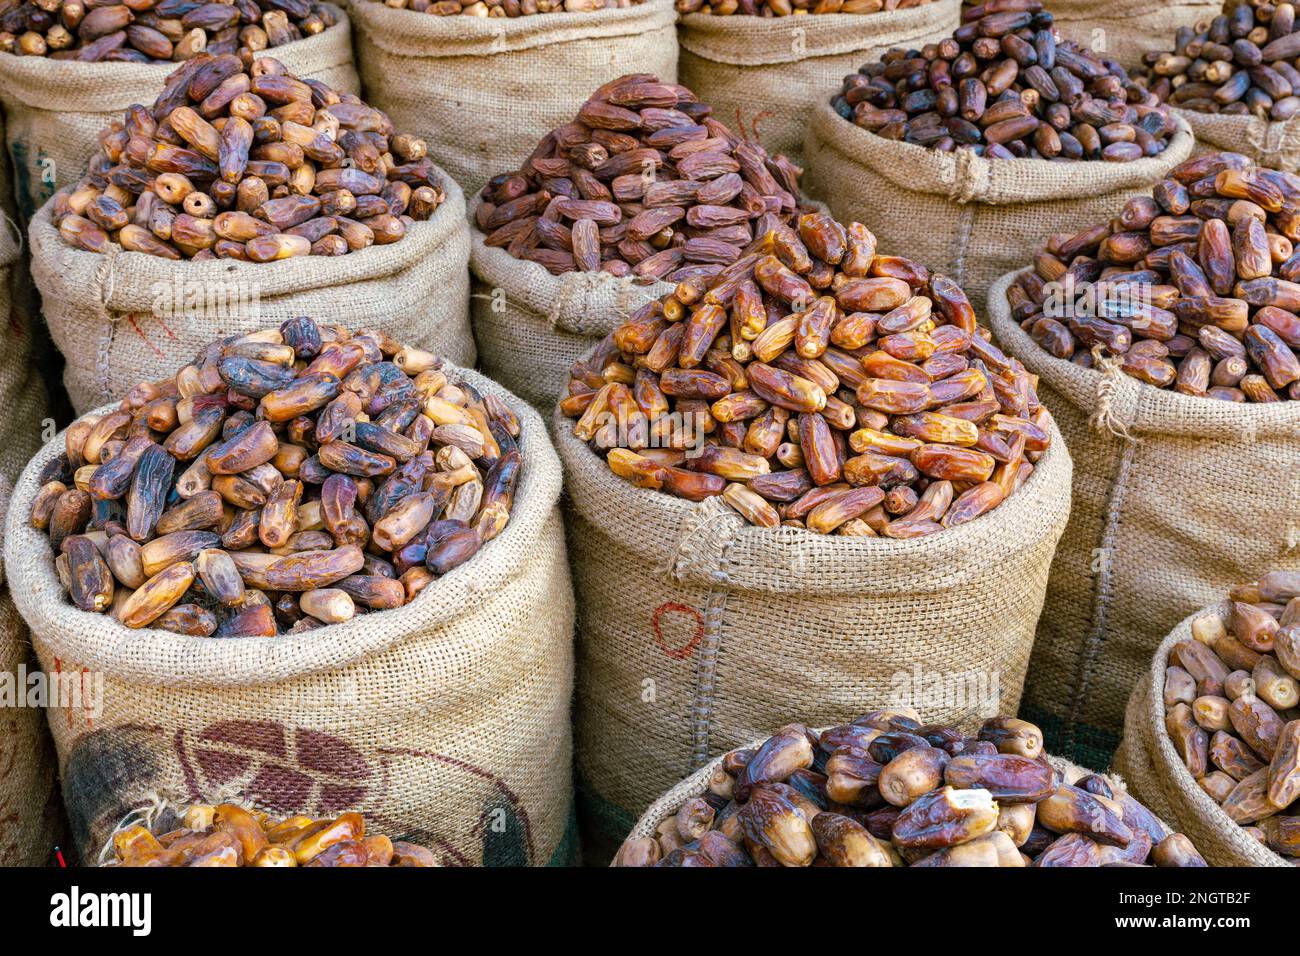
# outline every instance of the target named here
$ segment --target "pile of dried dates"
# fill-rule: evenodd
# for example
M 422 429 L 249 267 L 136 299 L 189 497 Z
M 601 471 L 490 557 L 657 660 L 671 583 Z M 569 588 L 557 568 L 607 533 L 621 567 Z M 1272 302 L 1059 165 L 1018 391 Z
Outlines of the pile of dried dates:
M 434 579 L 467 561 L 507 526 L 523 462 L 516 440 L 521 428 L 512 410 L 496 396 L 479 394 L 469 383 L 450 381 L 433 354 L 394 342 L 381 332 L 324 326 L 302 317 L 275 328 L 213 342 L 172 379 L 138 385 L 112 412 L 80 417 L 66 432 L 66 450 L 44 467 L 30 522 L 48 534 L 58 573 L 76 608 L 110 615 L 129 628 L 153 627 L 193 636 L 242 637 L 296 633 L 409 603 Z
M 793 213 L 799 200 L 799 169 L 782 156 L 770 157 L 762 147 L 737 137 L 685 88 L 648 74 L 631 74 L 602 86 L 581 106 L 575 120 L 547 134 L 518 172 L 496 176 L 483 188 L 475 221 L 489 247 L 503 247 L 515 258 L 535 261 L 556 275 L 579 270 L 675 282 L 714 276 L 738 258 L 744 246 Z
M 561 411 L 576 420 L 573 433 L 605 456 L 614 473 L 637 485 L 696 501 L 717 495 L 755 525 L 798 527 L 821 533 L 912 538 L 954 527 L 993 510 L 1025 482 L 1051 441 L 1051 421 L 1024 366 L 993 345 L 960 286 L 911 259 L 877 253 L 875 236 L 861 223 L 840 224 L 824 213 L 808 213 L 791 226 L 778 225 L 745 248 L 740 258 L 714 277 L 683 279 L 673 293 L 642 308 L 573 367 Z
M 950 726 L 922 724 L 915 710 L 878 710 L 820 734 L 801 724 L 788 724 L 757 748 L 728 752 L 715 768 L 704 793 L 690 798 L 650 836 L 626 840 L 614 861 L 619 866 L 1053 867 L 1149 865 L 1179 867 L 1206 865 L 1187 837 L 1171 831 L 1152 813 L 1102 775 L 1087 775 L 1070 785 L 1044 754 L 1041 730 L 1028 722 L 1004 716 L 987 720 L 973 738 Z
M 191 58 L 171 74 L 153 108 L 135 105 L 99 135 L 100 147 L 79 184 L 58 191 L 53 201 L 53 218 L 67 244 L 101 254 L 114 241 L 125 250 L 176 260 L 225 258 L 261 262 L 311 255 L 340 255 L 402 240 L 413 222 L 428 219 L 446 197 L 423 140 L 395 133 L 386 114 L 317 80 L 298 80 L 277 60 L 265 56 L 246 64 L 235 53 Z

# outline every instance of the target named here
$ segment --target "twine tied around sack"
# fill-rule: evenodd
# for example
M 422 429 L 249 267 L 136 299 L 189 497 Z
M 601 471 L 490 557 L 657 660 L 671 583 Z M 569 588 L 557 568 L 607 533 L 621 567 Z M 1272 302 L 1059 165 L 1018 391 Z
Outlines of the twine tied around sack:
M 115 268 L 118 255 L 122 252 L 121 246 L 116 243 L 109 243 L 101 256 L 101 260 L 96 266 L 94 277 L 101 304 L 111 320 L 115 321 L 108 307 L 115 287 Z
M 588 332 L 579 315 L 584 315 L 588 308 L 587 298 L 612 284 L 616 293 L 615 311 L 620 321 L 625 320 L 630 312 L 629 302 L 634 289 L 632 276 L 618 277 L 606 272 L 573 272 L 564 274 L 560 281 L 560 289 L 545 316 L 551 327 L 569 331 Z
M 1130 433 L 1127 425 L 1122 421 L 1114 407 L 1115 400 L 1123 381 L 1122 361 L 1118 355 L 1104 355 L 1099 346 L 1094 346 L 1092 354 L 1101 374 L 1097 384 L 1095 399 L 1095 410 L 1089 418 L 1089 424 L 1094 430 L 1107 432 L 1119 439 L 1129 442 L 1137 442 L 1141 440 Z
M 714 525 L 725 522 L 733 533 L 742 523 L 740 516 L 715 498 L 709 498 L 695 506 L 685 520 L 683 529 L 665 563 L 654 570 L 657 575 L 681 584 L 686 569 L 699 564 L 705 535 Z M 711 583 L 725 584 L 729 578 L 719 562 L 707 571 Z M 725 552 L 728 541 L 718 551 Z
M 983 196 L 988 189 L 990 168 L 989 161 L 975 155 L 973 150 L 959 149 L 948 155 L 952 158 L 952 181 L 948 185 L 948 200 L 964 205 L 968 204 Z

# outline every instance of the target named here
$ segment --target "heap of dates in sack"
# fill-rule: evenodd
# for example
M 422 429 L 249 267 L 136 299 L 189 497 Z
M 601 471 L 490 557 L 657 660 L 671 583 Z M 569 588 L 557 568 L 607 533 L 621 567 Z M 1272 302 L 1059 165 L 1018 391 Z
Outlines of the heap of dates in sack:
M 1205 615 L 1192 622 L 1192 637 L 1173 645 L 1164 682 L 1165 725 L 1171 743 L 1194 779 L 1228 817 L 1277 854 L 1300 859 L 1300 573 L 1279 571 L 1267 574 L 1257 583 L 1232 590 L 1229 616 Z
M 339 22 L 336 12 L 327 5 L 309 0 L 229 0 L 223 3 L 200 0 L 131 0 L 127 3 L 91 2 L 84 0 L 0 0 L 0 53 L 91 62 L 120 62 L 151 63 L 186 60 L 200 54 L 238 54 L 250 58 L 260 51 L 318 34 Z
M 340 255 L 402 240 L 412 223 L 429 218 L 446 197 L 423 140 L 394 132 L 389 117 L 352 94 L 337 92 L 319 80 L 298 80 L 277 60 L 265 56 L 246 64 L 235 54 L 191 58 L 172 73 L 152 108 L 134 105 L 99 135 L 99 148 L 80 183 L 59 191 L 53 201 L 53 219 L 66 243 L 100 254 L 114 241 L 124 249 L 174 260 L 223 258 L 260 262 L 310 255 Z
M 475 220 L 488 246 L 505 248 L 513 257 L 535 261 L 556 275 L 576 271 L 672 282 L 715 275 L 737 259 L 744 246 L 793 213 L 799 200 L 799 169 L 783 156 L 770 157 L 762 147 L 736 136 L 688 89 L 647 74 L 629 74 L 600 87 L 581 107 L 574 121 L 547 134 L 517 172 L 495 176 L 483 189 Z
M 1139 78 L 1161 101 L 1190 111 L 1228 115 L 1255 116 L 1266 121 L 1286 121 L 1300 113 L 1300 72 L 1295 68 L 1300 59 L 1300 33 L 1297 29 L 1294 3 L 1261 4 L 1239 3 L 1230 14 L 1217 15 L 1203 31 L 1187 26 L 1177 28 L 1173 51 L 1148 53 L 1143 59 L 1148 71 Z
M 877 253 L 875 236 L 861 223 L 840 224 L 824 213 L 808 213 L 791 226 L 777 225 L 713 278 L 684 278 L 673 293 L 642 308 L 574 366 L 561 412 L 575 419 L 574 434 L 605 454 L 611 471 L 641 487 L 659 489 L 695 502 L 718 495 L 750 523 L 767 527 L 786 525 L 821 533 L 912 538 L 951 528 L 989 512 L 1019 489 L 1049 445 L 1053 426 L 1023 365 L 993 345 L 960 286 L 911 259 Z
M 128 867 L 430 867 L 439 865 L 429 849 L 380 834 L 367 835 L 363 815 L 349 810 L 334 818 L 315 819 L 302 814 L 278 819 L 267 812 L 231 804 L 194 804 L 178 813 L 177 827 L 157 835 L 139 823 L 119 830 L 113 835 L 113 865 Z
M 728 752 L 714 769 L 703 794 L 689 798 L 649 836 L 626 840 L 614 863 L 620 866 L 1057 867 L 1150 865 L 1180 867 L 1207 865 L 1185 835 L 1172 832 L 1145 807 L 1102 775 L 1090 774 L 1070 784 L 1045 756 L 1040 728 L 1014 717 L 988 719 L 973 738 L 951 726 L 923 724 L 911 708 L 875 711 L 844 725 L 816 732 L 799 723 L 787 725 L 758 747 Z
M 926 45 L 919 51 L 896 48 L 846 78 L 841 91 L 830 102 L 842 118 L 876 135 L 946 152 L 964 147 L 990 159 L 1031 158 L 1127 162 L 1163 153 L 1177 127 L 1167 107 L 1135 83 L 1121 66 L 1071 42 L 1058 42 L 1051 15 L 1039 0 L 992 0 L 963 12 L 963 24 L 951 37 Z
M 1240 153 L 1212 153 L 1185 161 L 1147 195 L 1131 198 L 1116 218 L 1078 232 L 1053 235 L 1035 257 L 1032 269 L 1021 274 L 1007 292 L 1013 318 L 1051 355 L 1093 368 L 1101 356 L 1144 383 L 1188 395 L 1237 402 L 1271 402 L 1300 398 L 1300 251 L 1300 176 L 1257 166 Z
M 507 526 L 523 461 L 517 443 L 519 420 L 502 400 L 450 379 L 433 354 L 394 342 L 381 332 L 324 326 L 302 317 L 280 327 L 213 342 L 172 379 L 138 385 L 111 412 L 79 418 L 65 433 L 65 451 L 45 465 L 29 520 L 48 535 L 59 576 L 76 608 L 110 615 L 129 628 L 153 627 L 188 635 L 230 637 L 296 633 L 409 603 L 436 578 L 463 564 Z

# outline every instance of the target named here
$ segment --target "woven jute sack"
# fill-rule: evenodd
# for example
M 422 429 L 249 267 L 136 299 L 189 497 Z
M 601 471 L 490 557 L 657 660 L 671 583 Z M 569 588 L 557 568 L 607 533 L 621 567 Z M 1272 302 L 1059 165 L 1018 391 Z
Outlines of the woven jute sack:
M 679 75 L 681 82 L 714 107 L 715 115 L 737 131 L 762 143 L 770 152 L 787 154 L 798 163 L 802 154 L 808 114 L 817 101 L 830 98 L 845 77 L 893 47 L 912 49 L 948 36 L 960 23 L 961 0 L 937 0 L 922 6 L 871 14 L 830 14 L 806 17 L 715 16 L 695 13 L 682 16 L 678 36 L 680 47 Z
M 388 113 L 396 127 L 425 138 L 431 155 L 472 195 L 493 175 L 515 170 L 549 131 L 571 120 L 579 107 L 597 87 L 626 73 L 651 73 L 670 83 L 677 74 L 677 43 L 673 0 L 651 0 L 623 9 L 504 18 L 440 16 L 389 7 L 373 0 L 357 0 L 349 7 L 357 33 L 357 58 L 368 102 Z
M 1172 627 L 1187 614 L 1215 600 L 1233 586 L 1270 570 L 1300 567 L 1300 402 L 1237 404 L 1193 397 L 1148 386 L 1116 370 L 1088 370 L 1046 354 L 1011 318 L 1005 297 L 1015 272 L 998 281 L 989 294 L 988 319 L 1000 344 L 1039 377 L 1038 393 L 1060 427 L 1074 459 L 1074 507 L 1055 559 L 1026 686 L 1025 714 L 1043 727 L 1051 750 L 1091 766 L 1104 768 L 1121 735 L 1126 701 L 1139 678 L 1149 670 L 1152 653 Z
M 719 754 L 742 744 L 796 712 L 817 723 L 841 722 L 890 702 L 912 703 L 936 721 L 970 726 L 993 713 L 1016 712 L 1051 559 L 1069 512 L 1071 459 L 1058 435 L 1025 486 L 988 516 L 934 536 L 909 541 L 821 536 L 800 529 L 751 527 L 717 498 L 695 503 L 634 486 L 613 475 L 604 460 L 572 434 L 572 422 L 557 416 L 554 423 L 570 506 L 565 517 L 578 604 L 578 682 L 575 723 L 580 806 L 586 830 L 620 841 L 638 814 L 666 789 Z
M 57 189 L 78 181 L 97 146 L 97 135 L 133 104 L 152 104 L 162 91 L 165 79 L 178 64 L 86 63 L 42 57 L 0 56 L 0 100 L 7 118 L 6 144 L 13 160 L 17 205 L 24 223 Z M 352 58 L 351 32 L 346 14 L 334 6 L 339 22 L 317 35 L 267 50 L 263 54 L 279 60 L 298 78 L 320 80 L 340 91 L 355 93 L 361 89 Z
M 486 246 L 483 235 L 473 224 L 473 212 L 480 201 L 477 196 L 470 201 L 472 286 L 470 308 L 479 361 L 483 372 L 531 403 L 548 417 L 559 397 L 564 393 L 571 364 L 645 303 L 671 293 L 674 285 L 658 281 L 648 284 L 603 273 L 572 272 L 556 276 L 535 262 L 513 258 L 505 249 Z
M 450 369 L 449 377 L 503 398 L 520 419 L 523 468 L 508 526 L 469 562 L 436 581 L 410 604 L 300 635 L 222 640 L 187 637 L 158 630 L 129 631 L 106 616 L 80 612 L 69 603 L 54 572 L 48 540 L 27 522 L 40 467 L 61 450 L 62 434 L 42 450 L 20 478 L 10 515 L 6 560 L 14 600 L 31 629 L 34 647 L 45 670 L 79 674 L 92 692 L 82 707 L 53 707 L 49 714 L 75 848 L 93 855 L 122 816 L 152 801 L 201 802 L 236 794 L 270 811 L 320 814 L 357 808 L 383 832 L 430 846 L 446 863 L 543 865 L 573 858 L 570 705 L 572 686 L 573 602 L 558 501 L 562 472 L 540 417 L 526 404 L 477 373 Z
M 943 153 L 877 136 L 845 121 L 824 101 L 817 104 L 811 118 L 805 152 L 807 188 L 812 195 L 825 201 L 837 219 L 862 221 L 877 235 L 883 250 L 907 255 L 956 280 L 976 302 L 983 299 L 994 279 L 1030 260 L 1038 245 L 1053 232 L 1078 230 L 1117 214 L 1130 196 L 1148 190 L 1192 154 L 1193 136 L 1183 120 L 1164 153 L 1130 163 L 987 160 L 965 149 Z
M 1241 116 L 1203 113 L 1189 110 L 1178 110 L 1179 114 L 1187 121 L 1196 138 L 1194 156 L 1210 152 L 1227 151 L 1245 154 L 1257 164 L 1289 172 L 1300 171 L 1300 118 L 1277 122 L 1266 121 L 1256 116 Z
M 1143 54 L 1152 51 L 1164 51 L 1171 48 L 1175 31 L 1180 27 L 1207 23 L 1222 11 L 1222 0 L 1053 0 L 1050 7 L 1056 27 L 1064 39 L 1071 40 L 1103 57 L 1116 60 L 1128 70 L 1141 65 Z
M 4 515 L 16 478 L 41 444 L 47 411 L 45 386 L 33 360 L 38 330 L 34 315 L 23 302 L 28 283 L 21 251 L 10 224 L 0 224 L 0 322 L 6 323 L 0 338 L 0 516 Z M 4 542 L 0 540 L 0 556 L 4 555 Z M 0 570 L 0 586 L 5 581 Z
M 688 799 L 705 794 L 712 774 L 721 765 L 723 757 L 719 756 L 671 788 L 646 809 L 626 836 L 626 841 L 655 835 L 661 823 L 673 816 Z M 1049 761 L 1062 774 L 1065 781 L 1072 784 L 1092 772 L 1060 758 L 1048 757 Z M 1129 791 L 1133 789 L 1113 775 L 1107 778 L 1114 788 Z M 759 748 L 768 737 L 758 737 L 745 745 L 751 748 Z
M 54 341 L 67 360 L 63 379 L 78 414 L 119 397 L 135 384 L 164 377 L 191 361 L 200 347 L 220 336 L 247 332 L 302 315 L 383 330 L 402 342 L 427 348 L 457 364 L 472 365 L 476 356 L 468 314 L 469 279 L 468 275 L 469 235 L 462 192 L 449 175 L 439 173 L 447 198 L 429 220 L 412 224 L 402 240 L 340 256 L 304 256 L 265 264 L 224 260 L 176 262 L 111 246 L 103 255 L 69 247 L 52 221 L 50 203 L 37 212 L 29 228 L 33 274 L 43 299 L 44 315 Z
M 47 861 L 54 845 L 57 814 L 53 753 L 42 709 L 38 706 L 17 706 L 10 700 L 0 710 L 0 838 L 0 866 L 41 865 Z M 21 263 L 18 247 L 8 229 L 0 229 L 0 318 L 9 323 L 0 341 L 0 407 L 6 411 L 0 422 L 0 516 L 7 509 L 15 480 L 39 445 L 46 412 L 44 387 L 31 361 L 33 331 L 25 315 L 15 309 L 11 293 Z M 10 597 L 3 573 L 0 569 L 0 674 L 16 695 L 27 695 L 26 673 L 35 671 L 28 632 Z M 7 542 L 0 540 L 0 557 Z
M 1165 728 L 1163 694 L 1169 652 L 1177 642 L 1192 638 L 1191 625 L 1196 618 L 1214 614 L 1226 621 L 1231 607 L 1226 601 L 1189 615 L 1159 644 L 1151 662 L 1134 687 L 1126 711 L 1122 742 L 1114 758 L 1114 768 L 1126 778 L 1132 793 L 1177 830 L 1189 836 L 1210 866 L 1290 866 L 1285 860 L 1251 837 L 1203 792 L 1173 747 Z

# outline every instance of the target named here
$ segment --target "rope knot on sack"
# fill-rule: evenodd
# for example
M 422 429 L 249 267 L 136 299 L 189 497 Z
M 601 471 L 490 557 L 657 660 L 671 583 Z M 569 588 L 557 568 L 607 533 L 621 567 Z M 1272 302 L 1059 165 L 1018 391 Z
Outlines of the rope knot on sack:
M 99 295 L 101 305 L 112 320 L 109 304 L 114 292 L 116 277 L 115 272 L 117 259 L 123 250 L 117 243 L 109 243 L 95 269 L 94 278 Z
M 1094 430 L 1107 432 L 1117 438 L 1129 442 L 1136 442 L 1141 440 L 1131 434 L 1127 425 L 1121 418 L 1115 407 L 1117 397 L 1123 382 L 1122 359 L 1114 355 L 1104 355 L 1099 347 L 1094 347 L 1093 353 L 1100 375 L 1097 385 L 1093 412 L 1089 419 L 1089 424 Z
M 741 523 L 741 516 L 715 498 L 710 498 L 697 504 L 683 523 L 683 529 L 664 565 L 655 570 L 658 575 L 680 584 L 693 571 L 703 574 L 711 585 L 727 584 L 728 578 L 718 558 Z M 713 529 L 721 525 L 727 527 L 729 535 L 714 548 L 710 539 Z
M 560 280 L 560 288 L 546 315 L 547 322 L 554 328 L 588 334 L 605 334 L 610 330 L 590 328 L 585 320 L 591 308 L 590 300 L 592 296 L 612 286 L 615 294 L 615 312 L 620 323 L 628 317 L 634 289 L 632 276 L 617 277 L 607 272 L 566 272 Z
M 948 197 L 950 201 L 965 205 L 982 197 L 988 191 L 990 166 L 989 161 L 975 155 L 972 149 L 959 149 L 950 154 L 952 161 L 950 169 L 944 169 L 944 175 L 951 175 L 951 180 L 948 184 Z

